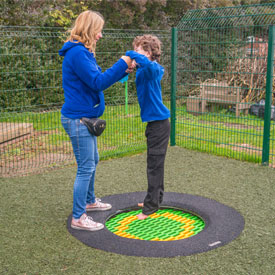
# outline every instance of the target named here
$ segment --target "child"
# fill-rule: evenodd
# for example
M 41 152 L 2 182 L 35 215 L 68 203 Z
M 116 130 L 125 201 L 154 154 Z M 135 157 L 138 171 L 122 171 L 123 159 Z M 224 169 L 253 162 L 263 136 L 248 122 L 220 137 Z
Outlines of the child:
M 136 76 L 136 82 L 137 94 L 140 107 L 140 113 L 142 122 L 147 122 L 145 134 L 147 141 L 147 173 L 148 189 L 144 202 L 138 205 L 143 207 L 142 213 L 137 216 L 140 220 L 146 219 L 151 214 L 157 211 L 163 199 L 164 189 L 164 162 L 170 135 L 170 121 L 169 123 L 170 112 L 168 108 L 162 103 L 161 85 L 160 83 L 164 73 L 164 68 L 159 64 L 161 52 L 161 42 L 156 36 L 150 35 L 145 35 L 141 36 L 137 36 L 133 42 L 134 51 L 130 51 L 126 52 L 126 55 L 135 60 L 137 69 Z

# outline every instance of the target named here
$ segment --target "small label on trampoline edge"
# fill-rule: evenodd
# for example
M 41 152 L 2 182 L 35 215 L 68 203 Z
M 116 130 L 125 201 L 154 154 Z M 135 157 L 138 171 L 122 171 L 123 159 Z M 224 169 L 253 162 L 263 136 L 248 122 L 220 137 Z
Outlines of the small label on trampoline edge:
M 217 241 L 208 245 L 212 247 L 213 246 L 215 246 L 221 243 L 221 241 Z

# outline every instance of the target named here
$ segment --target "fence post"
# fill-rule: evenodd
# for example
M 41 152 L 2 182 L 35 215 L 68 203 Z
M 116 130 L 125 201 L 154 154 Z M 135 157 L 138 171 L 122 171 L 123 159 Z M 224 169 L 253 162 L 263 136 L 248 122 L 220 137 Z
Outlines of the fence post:
M 172 37 L 171 56 L 171 126 L 170 143 L 171 147 L 176 145 L 175 137 L 176 129 L 175 121 L 176 123 L 176 84 L 177 78 L 176 80 L 177 74 L 177 28 L 173 27 L 175 28 L 172 28 Z
M 273 77 L 274 55 L 274 45 L 275 29 L 275 25 L 270 25 L 269 28 L 268 50 L 267 65 L 266 86 L 265 110 L 264 117 L 264 135 L 263 139 L 262 160 L 262 165 L 268 165 L 269 163 L 269 155 L 270 139 L 270 135 L 271 113 L 272 94 L 273 86 Z

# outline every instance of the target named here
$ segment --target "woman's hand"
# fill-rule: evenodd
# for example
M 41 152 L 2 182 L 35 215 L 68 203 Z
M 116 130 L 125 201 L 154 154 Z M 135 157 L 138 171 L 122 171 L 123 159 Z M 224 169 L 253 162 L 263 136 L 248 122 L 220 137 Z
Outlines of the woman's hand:
M 132 63 L 130 67 L 128 67 L 128 69 L 124 72 L 128 73 L 132 73 L 136 67 L 136 64 L 135 60 L 132 60 Z
M 127 64 L 129 69 L 132 65 L 132 59 L 128 56 L 122 56 L 121 59 L 123 59 Z

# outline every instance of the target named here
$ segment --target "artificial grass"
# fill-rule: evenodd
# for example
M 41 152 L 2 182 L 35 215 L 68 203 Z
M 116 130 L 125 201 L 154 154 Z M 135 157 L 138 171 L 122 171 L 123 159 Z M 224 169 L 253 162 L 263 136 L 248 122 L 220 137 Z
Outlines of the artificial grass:
M 68 233 L 66 227 L 66 221 L 71 211 L 72 203 L 72 191 L 76 168 L 71 167 L 53 171 L 39 175 L 34 175 L 21 178 L 2 178 L 0 185 L 0 213 L 1 217 L 0 236 L 0 274 L 252 274 L 273 274 L 275 258 L 275 188 L 274 184 L 275 170 L 271 168 L 210 155 L 177 147 L 169 147 L 167 157 L 165 171 L 165 191 L 186 193 L 208 197 L 234 208 L 242 214 L 245 219 L 245 229 L 237 239 L 226 245 L 208 252 L 185 257 L 165 258 L 160 259 L 154 258 L 132 257 L 110 253 L 85 246 Z M 100 162 L 97 170 L 96 181 L 96 193 L 98 197 L 115 194 L 146 190 L 146 154 L 143 154 Z

